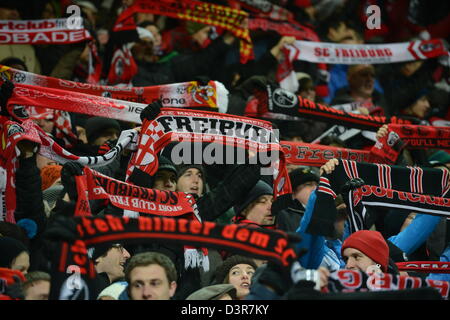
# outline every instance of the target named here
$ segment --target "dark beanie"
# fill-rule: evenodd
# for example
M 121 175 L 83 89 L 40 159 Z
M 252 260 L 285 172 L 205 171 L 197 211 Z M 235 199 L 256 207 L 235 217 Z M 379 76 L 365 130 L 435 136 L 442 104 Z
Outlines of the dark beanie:
M 158 167 L 158 171 L 161 170 L 167 170 L 173 172 L 177 177 L 177 169 L 171 160 L 164 156 L 160 155 L 158 159 L 159 164 Z
M 243 202 L 236 205 L 235 204 L 234 210 L 236 215 L 241 215 L 242 211 L 244 211 L 247 207 L 249 205 L 254 201 L 258 199 L 260 196 L 267 195 L 273 195 L 273 188 L 268 184 L 262 180 L 259 180 L 249 193 Z
M 380 232 L 376 231 L 366 230 L 361 230 L 351 234 L 344 242 L 341 249 L 341 255 L 343 255 L 344 250 L 347 248 L 352 248 L 356 249 L 360 251 L 377 263 L 381 265 L 383 272 L 387 271 L 389 260 L 389 249 L 388 245 Z
M 18 240 L 8 237 L 0 237 L 0 268 L 11 268 L 11 265 L 14 259 L 18 256 L 23 252 L 28 252 L 28 250 L 24 244 Z
M 180 177 L 188 170 L 192 168 L 198 169 L 201 173 L 202 175 L 203 185 L 206 186 L 206 172 L 202 165 L 196 164 L 181 164 L 177 166 L 177 169 L 178 177 Z
M 235 266 L 239 264 L 246 264 L 251 265 L 256 271 L 257 267 L 257 266 L 253 259 L 244 256 L 236 255 L 232 255 L 223 261 L 222 264 L 217 267 L 215 274 L 215 282 L 216 284 L 220 284 L 224 283 L 225 279 L 227 276 L 230 270 Z
M 307 182 L 314 181 L 318 183 L 319 183 L 319 176 L 312 171 L 311 169 L 307 168 L 298 168 L 296 169 L 291 171 L 289 174 L 290 179 L 293 192 L 295 192 L 295 190 L 298 186 L 303 184 Z
M 111 128 L 116 129 L 120 134 L 121 130 L 119 122 L 113 119 L 106 118 L 102 117 L 92 117 L 87 120 L 85 125 L 86 135 L 89 144 L 97 139 L 106 130 Z
M 88 257 L 92 259 L 94 261 L 98 258 L 106 254 L 112 247 L 112 245 L 111 244 L 107 244 L 101 243 L 102 244 L 98 244 L 88 249 Z

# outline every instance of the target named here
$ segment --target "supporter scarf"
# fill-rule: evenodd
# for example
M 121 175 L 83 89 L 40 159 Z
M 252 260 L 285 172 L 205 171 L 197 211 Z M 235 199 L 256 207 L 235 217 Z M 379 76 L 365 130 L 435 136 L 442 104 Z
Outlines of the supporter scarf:
M 31 120 L 26 120 L 20 124 L 16 122 L 11 121 L 3 116 L 1 126 L 2 131 L 1 135 L 2 151 L 0 154 L 0 166 L 1 170 L 0 191 L 2 195 L 1 208 L 2 210 L 1 219 L 10 222 L 14 223 L 14 213 L 16 206 L 15 173 L 18 167 L 18 151 L 16 147 L 17 143 L 22 140 L 26 140 L 33 141 L 40 145 L 39 154 L 47 158 L 54 160 L 59 163 L 63 164 L 68 161 L 76 161 L 83 165 L 86 165 L 94 168 L 106 165 L 113 161 L 123 151 L 125 147 L 132 144 L 133 140 L 137 140 L 137 132 L 134 130 L 126 130 L 122 132 L 115 147 L 103 155 L 97 156 L 77 156 L 69 152 L 60 146 L 37 125 Z
M 373 64 L 394 63 L 434 58 L 444 55 L 449 55 L 445 47 L 442 39 L 433 39 L 431 40 L 425 40 L 400 43 L 378 44 L 348 44 L 324 43 L 298 40 L 292 45 L 301 51 L 298 59 L 301 60 L 316 63 L 341 64 Z
M 260 162 L 267 160 L 263 165 L 272 165 L 274 172 L 274 197 L 291 192 L 291 187 L 285 164 L 284 155 L 270 123 L 265 121 L 223 114 L 214 113 L 203 111 L 183 111 L 165 107 L 154 121 L 143 121 L 137 152 L 131 158 L 127 172 L 127 177 L 130 176 L 135 167 L 153 176 L 158 168 L 157 155 L 161 149 L 172 141 L 187 142 L 203 142 L 207 143 L 214 142 L 218 144 L 217 146 L 224 145 L 239 147 L 257 152 L 268 156 Z M 276 160 L 269 152 L 279 156 Z M 199 163 L 203 162 L 201 153 Z
M 126 44 L 121 47 L 117 48 L 114 52 L 112 59 L 111 64 L 108 75 L 108 85 L 124 84 L 129 85 L 132 79 L 138 72 L 138 67 L 129 48 L 127 44 Z
M 77 240 L 73 243 L 63 242 L 58 242 L 56 252 L 52 255 L 51 272 L 51 282 L 49 300 L 96 300 L 101 289 L 96 278 L 96 273 L 93 261 L 88 258 L 86 244 L 81 240 Z
M 400 139 L 399 135 L 392 131 L 389 131 L 388 134 L 380 138 L 378 138 L 375 144 L 371 149 L 371 153 L 375 159 L 379 160 L 375 162 L 390 164 L 396 164 L 398 157 L 403 149 L 405 148 L 406 144 Z
M 373 205 L 383 205 L 389 207 L 403 205 L 409 208 L 414 205 L 414 210 L 422 210 L 421 212 L 433 214 L 446 215 L 448 199 L 437 198 L 445 196 L 450 188 L 450 175 L 447 170 L 415 167 L 408 167 L 380 164 L 359 163 L 346 160 L 339 160 L 339 163 L 331 174 L 325 174 L 321 177 L 317 191 L 317 199 L 313 210 L 313 214 L 307 232 L 313 234 L 332 236 L 337 213 L 334 204 L 334 197 L 341 192 L 341 188 L 349 179 L 360 178 L 369 186 L 381 187 L 370 193 L 375 197 L 383 194 L 383 202 L 379 203 L 379 198 L 371 201 Z M 354 201 L 343 196 L 350 208 L 356 212 L 349 217 L 350 226 L 355 230 L 365 229 L 365 208 L 360 207 L 354 210 L 359 201 Z M 388 198 L 386 189 L 390 189 L 389 196 L 392 190 L 392 199 Z M 370 201 L 363 204 L 370 205 Z M 354 192 L 348 193 L 353 196 Z
M 329 160 L 334 158 L 341 159 L 352 160 L 358 162 L 371 162 L 371 155 L 369 151 L 353 149 L 342 148 L 316 144 L 312 144 L 300 142 L 281 141 L 280 144 L 285 155 L 286 162 L 297 165 L 312 166 L 319 167 L 326 163 Z
M 351 292 L 382 291 L 386 291 L 410 289 L 428 287 L 432 287 L 437 289 L 441 295 L 443 299 L 448 299 L 449 291 L 449 282 L 436 280 L 426 279 L 425 280 L 419 277 L 415 277 L 395 275 L 384 273 L 379 274 L 375 273 L 369 276 L 363 272 L 352 270 L 339 270 L 332 273 L 331 274 L 328 280 L 327 292 Z
M 181 107 L 208 108 L 217 109 L 219 112 L 226 113 L 228 102 L 228 92 L 222 83 L 215 81 L 209 81 L 205 86 L 195 81 L 145 87 L 122 87 L 106 86 L 82 83 L 45 76 L 40 75 L 0 65 L 0 72 L 2 76 L 10 80 L 18 87 L 22 85 L 31 85 L 34 87 L 26 87 L 39 90 L 39 94 L 46 94 L 45 89 L 50 88 L 81 93 L 90 95 L 129 101 L 137 105 L 129 104 L 129 111 L 133 113 L 139 112 L 147 105 L 159 99 L 161 100 L 164 106 L 171 107 Z M 34 106 L 48 107 L 42 103 L 39 105 L 39 99 L 36 99 Z M 75 108 L 71 108 L 70 112 L 80 112 Z M 51 109 L 58 109 L 57 104 Z M 141 122 L 136 117 L 134 122 Z M 117 119 L 122 119 L 120 114 Z M 67 95 L 66 91 L 61 94 Z M 91 113 L 95 113 L 94 109 Z
M 450 262 L 434 261 L 409 261 L 405 262 L 401 262 L 395 263 L 400 271 L 413 271 L 417 272 L 436 273 L 450 273 Z
M 115 243 L 120 242 L 133 244 L 148 241 L 164 241 L 164 243 L 207 247 L 219 250 L 224 250 L 253 257 L 258 259 L 269 260 L 287 266 L 297 258 L 294 250 L 288 246 L 289 241 L 287 234 L 283 231 L 249 227 L 233 224 L 223 225 L 212 222 L 202 222 L 180 219 L 153 217 L 140 217 L 136 219 L 125 217 L 121 218 L 110 216 L 104 218 L 92 217 L 76 218 L 78 222 L 77 229 L 80 237 L 88 247 L 102 243 Z
M 253 58 L 253 45 L 247 28 L 242 27 L 244 20 L 249 16 L 246 12 L 219 5 L 192 0 L 181 1 L 169 0 L 160 1 L 152 0 L 136 0 L 133 4 L 121 13 L 116 22 L 114 31 L 130 29 L 135 22 L 131 20 L 134 13 L 152 13 L 158 15 L 167 16 L 173 18 L 186 20 L 222 28 L 230 32 L 236 37 L 240 39 L 240 62 L 244 64 L 249 60 Z
M 88 31 L 83 27 L 82 20 L 80 18 L 78 25 L 71 25 L 70 19 L 62 18 L 57 19 L 39 20 L 0 20 L 0 44 L 29 44 L 33 45 L 44 44 L 68 44 L 91 40 L 92 38 Z
M 266 118 L 279 118 L 279 116 L 291 116 L 303 118 L 308 118 L 358 129 L 372 131 L 377 131 L 383 124 L 390 123 L 409 123 L 409 120 L 401 119 L 394 117 L 388 118 L 384 116 L 375 116 L 352 113 L 345 112 L 301 97 L 281 88 L 276 88 L 268 84 L 266 92 L 256 92 L 255 97 L 258 101 L 258 116 Z
M 0 203 L 1 208 L 0 221 L 15 223 L 14 213 L 16 206 L 15 177 L 15 173 L 19 164 L 18 156 L 21 154 L 16 144 L 23 140 L 33 141 L 39 144 L 40 140 L 37 132 L 34 128 L 34 123 L 27 121 L 21 124 L 11 121 L 7 117 L 0 117 L 1 139 L 0 166 L 0 190 L 1 194 Z
M 127 210 L 142 212 L 153 215 L 172 217 L 177 217 L 189 214 L 194 212 L 195 199 L 189 194 L 182 192 L 161 191 L 156 189 L 151 189 L 133 185 L 123 181 L 117 180 L 85 167 L 84 172 L 86 179 L 86 188 L 88 200 L 108 199 L 114 206 Z
M 252 15 L 256 15 L 257 17 L 268 18 L 273 20 L 282 21 L 293 21 L 293 13 L 292 13 L 286 9 L 274 4 L 269 1 L 265 0 L 229 0 L 230 7 L 237 9 L 240 9 L 240 6 L 252 12 Z
M 286 22 L 274 21 L 262 18 L 249 18 L 249 30 L 255 30 L 259 29 L 265 31 L 274 31 L 283 36 L 292 36 L 299 40 L 305 40 L 319 42 L 320 40 L 317 35 L 314 31 L 297 23 L 291 22 Z
M 25 277 L 22 272 L 18 270 L 14 270 L 7 268 L 0 268 L 0 300 L 19 300 L 19 299 L 15 297 L 11 297 L 6 295 L 6 290 L 8 286 L 13 285 L 16 283 L 16 277 L 20 282 L 24 282 L 26 281 Z
M 418 125 L 400 125 L 388 124 L 388 131 L 396 133 L 401 140 L 405 143 L 407 148 L 414 149 L 443 149 L 450 150 L 450 127 L 441 127 Z

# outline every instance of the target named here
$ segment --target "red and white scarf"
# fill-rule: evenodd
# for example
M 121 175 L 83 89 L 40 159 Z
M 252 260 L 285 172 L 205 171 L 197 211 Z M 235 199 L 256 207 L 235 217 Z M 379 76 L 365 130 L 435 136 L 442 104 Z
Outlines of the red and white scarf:
M 36 74 L 0 65 L 0 72 L 1 76 L 12 81 L 16 86 L 22 84 L 42 87 L 34 89 L 45 90 L 47 88 L 51 88 L 76 92 L 107 98 L 130 101 L 138 104 L 133 106 L 141 108 L 159 99 L 161 99 L 164 106 L 171 107 L 177 107 L 208 108 L 217 109 L 219 112 L 226 113 L 228 102 L 228 92 L 222 83 L 215 81 L 209 81 L 206 85 L 202 85 L 195 81 L 145 87 L 127 87 L 105 86 L 93 84 L 75 82 Z M 75 108 L 65 111 L 79 112 Z M 39 104 L 34 104 L 34 106 L 46 107 L 45 105 Z M 58 109 L 56 106 L 51 109 Z
M 33 45 L 42 44 L 68 44 L 80 42 L 93 39 L 90 34 L 83 26 L 81 18 L 79 24 L 75 26 L 70 25 L 69 19 L 65 18 L 58 18 L 60 19 L 36 20 L 0 20 L 0 44 L 29 44 Z
M 274 197 L 291 192 L 291 187 L 285 164 L 284 156 L 273 130 L 270 122 L 225 114 L 220 114 L 203 111 L 192 111 L 164 108 L 155 120 L 143 122 L 137 151 L 130 161 L 126 176 L 130 176 L 135 167 L 151 175 L 155 174 L 158 168 L 157 154 L 169 143 L 175 141 L 198 142 L 213 142 L 225 145 L 240 147 L 257 152 L 279 151 L 279 158 L 272 164 L 274 172 Z
M 406 262 L 400 262 L 396 263 L 399 270 L 404 271 L 410 271 L 436 273 L 450 273 L 450 262 L 434 261 L 408 261 Z
M 428 59 L 433 58 L 449 54 L 444 45 L 443 40 L 439 39 L 428 40 L 399 43 L 379 44 L 344 44 L 304 41 L 295 41 L 291 49 L 296 49 L 300 51 L 298 59 L 315 63 L 340 64 L 380 64 L 401 62 Z
M 241 9 L 242 8 L 251 11 L 252 15 L 263 18 L 268 18 L 273 20 L 282 21 L 292 21 L 294 17 L 293 13 L 284 8 L 274 4 L 269 1 L 265 0 L 228 0 L 230 7 L 237 9 Z

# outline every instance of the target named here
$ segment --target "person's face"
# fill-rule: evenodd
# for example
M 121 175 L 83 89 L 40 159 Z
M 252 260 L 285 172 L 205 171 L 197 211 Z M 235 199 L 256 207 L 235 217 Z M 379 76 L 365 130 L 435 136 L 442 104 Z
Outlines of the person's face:
M 357 95 L 366 98 L 370 98 L 374 90 L 375 80 L 375 75 L 374 70 L 367 68 L 357 71 L 351 75 L 348 80 L 351 92 Z
M 171 171 L 167 170 L 160 170 L 156 173 L 155 177 L 154 184 L 153 188 L 158 190 L 165 191 L 175 191 L 177 186 L 176 177 L 175 173 Z
M 241 299 L 248 295 L 250 291 L 251 282 L 253 274 L 255 273 L 255 269 L 251 265 L 245 264 L 238 264 L 231 268 L 228 274 L 228 282 L 236 288 L 237 292 L 237 298 Z
M 100 136 L 94 140 L 93 145 L 98 146 L 103 145 L 106 141 L 110 140 L 114 140 L 118 139 L 119 133 L 116 129 L 110 128 L 105 130 L 104 130 Z
M 153 37 L 154 37 L 153 44 L 155 47 L 159 47 L 160 46 L 162 42 L 162 38 L 159 29 L 154 25 L 149 25 L 145 28 L 152 33 Z
M 312 86 L 308 86 L 308 87 L 301 91 L 299 91 L 299 95 L 303 98 L 310 99 L 308 100 L 315 101 L 316 96 L 316 92 L 314 87 Z
M 408 77 L 412 75 L 422 66 L 423 62 L 422 60 L 418 60 L 418 61 L 409 62 L 404 64 L 400 69 L 401 73 L 406 76 Z
M 44 131 L 48 133 L 51 133 L 54 127 L 54 123 L 53 120 L 43 119 L 37 119 L 33 121 Z
M 96 269 L 98 273 L 106 272 L 111 282 L 112 282 L 124 276 L 124 266 L 126 262 L 130 257 L 129 253 L 123 246 L 119 245 L 115 245 L 110 249 L 109 249 L 106 255 L 98 258 L 99 259 L 95 260 L 99 262 L 96 265 Z
M 343 252 L 343 258 L 346 263 L 346 264 L 345 268 L 347 269 L 359 271 L 366 272 L 369 267 L 377 264 L 370 258 L 360 251 L 356 249 L 352 248 L 346 248 Z
M 35 282 L 29 287 L 25 290 L 25 300 L 48 300 L 50 291 L 50 281 L 40 280 Z
M 311 194 L 317 187 L 318 185 L 316 181 L 309 181 L 307 182 L 302 184 L 297 187 L 295 191 L 294 197 L 301 203 L 302 203 L 305 207 Z
M 176 288 L 176 281 L 169 282 L 164 268 L 156 264 L 152 264 L 147 266 L 139 266 L 134 268 L 130 273 L 130 287 L 129 291 L 131 300 L 169 300 L 174 295 Z
M 44 157 L 39 154 L 37 154 L 36 157 L 36 161 L 38 169 L 40 170 L 44 167 L 48 165 L 55 165 L 59 164 L 55 161 L 48 158 Z
M 409 113 L 414 116 L 421 119 L 425 118 L 425 117 L 431 106 L 430 105 L 427 97 L 423 96 L 418 100 L 410 107 L 409 108 L 410 112 Z
M 273 201 L 273 195 L 262 195 L 255 201 L 255 205 L 250 209 L 246 215 L 246 218 L 260 225 L 270 225 L 274 223 L 274 218 L 271 213 L 271 208 Z
M 24 275 L 27 274 L 28 270 L 30 266 L 30 258 L 28 253 L 24 251 L 25 252 L 20 253 L 13 261 L 11 265 L 11 269 L 16 270 L 18 270 L 24 274 Z
M 202 47 L 203 47 L 206 41 L 209 37 L 209 32 L 211 28 L 210 26 L 205 26 L 205 27 L 199 30 L 191 36 L 194 41 L 195 42 Z
M 193 193 L 199 196 L 203 195 L 203 184 L 202 175 L 201 171 L 196 168 L 190 168 L 183 173 L 183 175 L 178 178 L 177 185 L 177 190 L 182 192 Z

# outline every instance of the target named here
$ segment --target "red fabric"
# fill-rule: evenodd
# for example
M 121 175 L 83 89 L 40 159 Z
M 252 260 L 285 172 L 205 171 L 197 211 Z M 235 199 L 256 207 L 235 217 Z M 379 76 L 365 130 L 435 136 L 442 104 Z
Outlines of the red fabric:
M 360 230 L 350 235 L 344 242 L 342 246 L 341 252 L 342 256 L 344 251 L 347 248 L 353 248 L 359 250 L 374 261 L 381 265 L 383 271 L 386 273 L 389 259 L 389 248 L 386 242 L 380 232 L 376 231 L 366 230 Z

